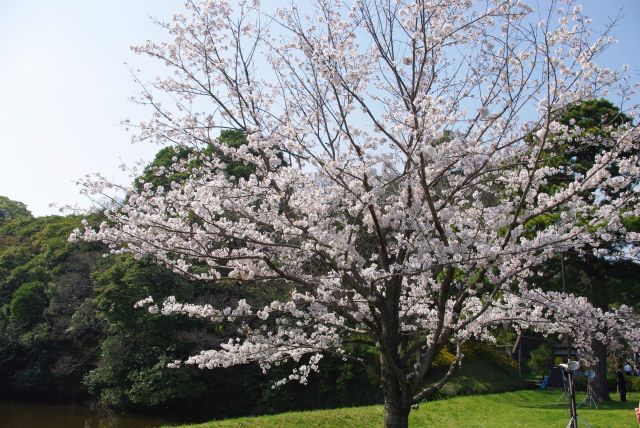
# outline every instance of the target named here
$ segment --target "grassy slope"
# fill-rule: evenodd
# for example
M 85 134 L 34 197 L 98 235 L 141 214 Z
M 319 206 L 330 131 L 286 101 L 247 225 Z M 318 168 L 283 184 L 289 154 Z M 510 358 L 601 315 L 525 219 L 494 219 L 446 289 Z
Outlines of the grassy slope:
M 422 404 L 418 410 L 412 411 L 410 418 L 410 426 L 419 427 L 472 427 L 476 428 L 547 427 L 565 427 L 568 421 L 566 401 L 556 402 L 560 394 L 556 391 L 526 391 L 459 397 Z M 217 427 L 221 428 L 240 427 L 306 427 L 371 427 L 382 426 L 383 410 L 381 406 L 364 407 L 304 412 L 294 412 L 262 417 L 232 419 L 191 426 L 193 428 Z M 624 403 L 614 402 L 596 409 L 581 407 L 578 414 L 594 427 L 620 428 L 624 427 L 637 428 L 633 411 L 636 401 Z M 578 401 L 583 398 L 585 394 L 578 394 Z M 635 395 L 630 399 L 637 400 Z
M 480 359 L 466 362 L 455 376 L 444 386 L 440 392 L 441 396 L 451 397 L 458 395 L 483 394 L 500 392 L 513 391 L 525 388 L 525 383 L 518 378 L 515 370 L 510 370 L 505 367 L 498 366 L 494 363 Z

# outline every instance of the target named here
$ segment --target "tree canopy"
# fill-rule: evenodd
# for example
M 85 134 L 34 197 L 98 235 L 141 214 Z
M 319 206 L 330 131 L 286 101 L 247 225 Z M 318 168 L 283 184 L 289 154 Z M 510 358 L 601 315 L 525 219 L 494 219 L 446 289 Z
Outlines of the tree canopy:
M 14 201 L 4 196 L 0 196 L 0 224 L 9 220 L 14 219 L 20 217 L 27 217 L 32 216 L 30 212 L 26 207 L 26 205 L 20 202 Z

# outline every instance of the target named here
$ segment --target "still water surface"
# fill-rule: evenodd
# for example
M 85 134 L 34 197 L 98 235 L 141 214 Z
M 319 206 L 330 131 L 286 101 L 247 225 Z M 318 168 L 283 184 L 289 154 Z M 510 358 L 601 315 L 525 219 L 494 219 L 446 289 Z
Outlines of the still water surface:
M 0 402 L 0 428 L 112 428 L 154 428 L 171 423 L 166 420 L 145 416 L 126 414 L 113 414 L 83 406 L 38 404 L 11 402 Z

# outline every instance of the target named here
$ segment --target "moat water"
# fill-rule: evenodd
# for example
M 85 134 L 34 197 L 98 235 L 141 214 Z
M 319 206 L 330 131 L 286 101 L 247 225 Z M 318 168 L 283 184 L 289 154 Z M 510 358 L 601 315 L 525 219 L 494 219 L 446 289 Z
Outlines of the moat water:
M 122 428 L 155 428 L 164 425 L 172 425 L 171 421 L 144 415 L 113 413 L 95 409 L 86 406 L 70 405 L 37 404 L 16 402 L 0 402 L 0 428 Z

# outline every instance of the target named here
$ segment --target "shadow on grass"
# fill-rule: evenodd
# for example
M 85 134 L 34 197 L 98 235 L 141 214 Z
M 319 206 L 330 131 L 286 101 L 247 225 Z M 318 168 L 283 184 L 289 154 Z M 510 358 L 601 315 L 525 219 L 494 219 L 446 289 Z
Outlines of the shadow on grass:
M 588 412 L 602 410 L 628 410 L 632 411 L 635 407 L 638 407 L 638 403 L 634 401 L 620 402 L 613 401 L 606 403 L 597 403 L 598 408 L 583 405 L 578 408 L 578 412 Z M 568 401 L 559 401 L 555 403 L 524 405 L 520 405 L 517 407 L 533 409 L 566 410 L 568 406 Z M 579 404 L 585 397 L 578 396 L 575 403 Z
M 551 404 L 529 405 L 522 405 L 516 406 L 520 408 L 533 409 L 537 409 L 558 410 L 563 410 L 561 411 L 567 410 L 567 404 L 563 404 L 557 403 L 559 404 Z

